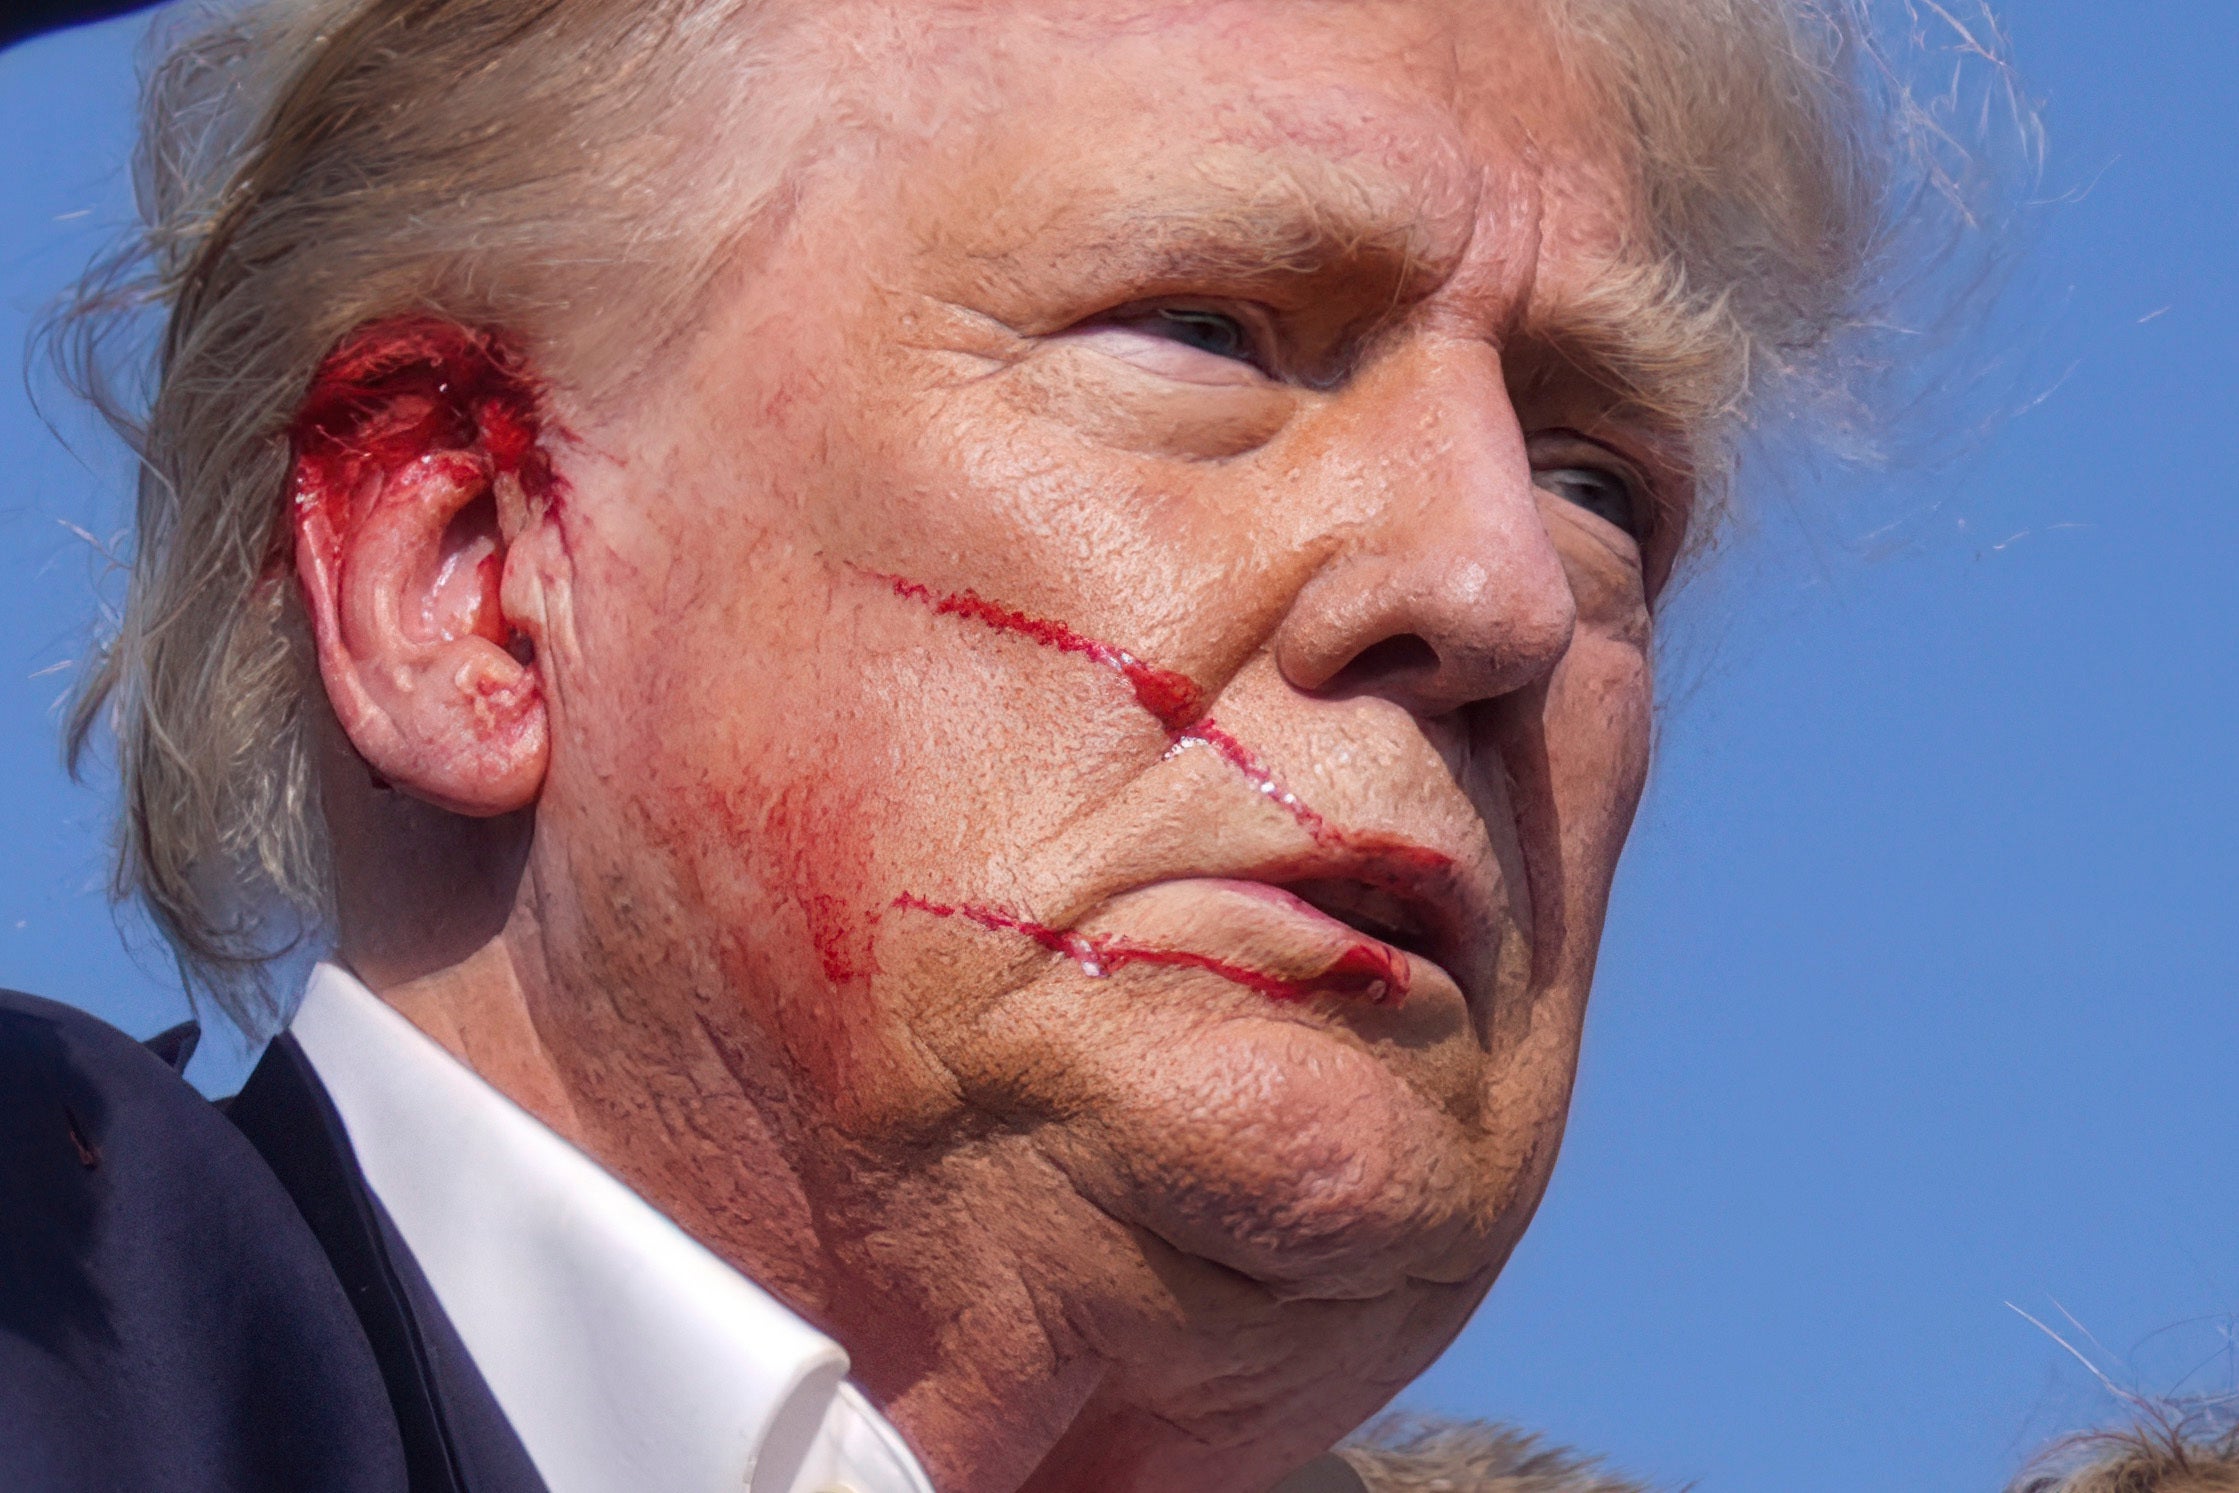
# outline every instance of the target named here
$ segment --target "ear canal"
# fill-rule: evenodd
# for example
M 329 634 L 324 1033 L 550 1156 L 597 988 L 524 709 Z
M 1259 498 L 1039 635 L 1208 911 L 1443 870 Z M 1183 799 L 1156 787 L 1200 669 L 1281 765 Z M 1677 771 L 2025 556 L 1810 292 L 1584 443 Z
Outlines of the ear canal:
M 501 597 L 504 551 L 495 495 L 487 490 L 461 507 L 446 526 L 440 544 L 439 572 L 431 589 L 430 614 L 445 640 L 468 636 L 482 637 L 502 648 L 509 647 L 515 634 L 503 618 Z

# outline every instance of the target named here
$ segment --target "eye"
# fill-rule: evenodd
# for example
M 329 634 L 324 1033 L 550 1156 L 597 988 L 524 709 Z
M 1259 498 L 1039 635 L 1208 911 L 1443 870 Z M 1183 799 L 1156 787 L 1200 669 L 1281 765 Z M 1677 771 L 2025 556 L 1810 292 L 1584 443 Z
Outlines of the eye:
M 1254 351 L 1251 334 L 1237 318 L 1209 310 L 1174 308 L 1161 308 L 1136 324 L 1142 329 L 1158 333 L 1191 348 L 1235 361 L 1253 361 Z
M 1270 376 L 1273 335 L 1248 312 L 1238 313 L 1186 305 L 1149 305 L 1121 308 L 1070 328 L 1056 336 L 1073 345 L 1084 346 L 1176 381 L 1215 386 L 1254 386 Z
M 1533 475 L 1536 486 L 1599 517 L 1638 539 L 1642 536 L 1643 509 L 1633 480 L 1619 471 L 1594 466 L 1563 466 L 1538 468 Z

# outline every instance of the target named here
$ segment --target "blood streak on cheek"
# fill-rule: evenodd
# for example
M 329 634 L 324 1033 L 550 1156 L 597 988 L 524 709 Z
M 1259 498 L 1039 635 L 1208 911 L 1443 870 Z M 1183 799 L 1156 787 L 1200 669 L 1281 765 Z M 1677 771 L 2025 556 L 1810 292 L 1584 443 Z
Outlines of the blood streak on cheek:
M 1397 1004 L 1405 998 L 1411 983 L 1411 963 L 1406 953 L 1364 940 L 1347 948 L 1320 974 L 1302 978 L 1277 975 L 1190 950 L 1162 948 L 1111 937 L 1058 929 L 984 906 L 945 904 L 906 894 L 895 899 L 894 906 L 941 918 L 960 918 L 991 930 L 1017 934 L 1072 960 L 1091 978 L 1105 978 L 1130 965 L 1178 967 L 1203 970 L 1275 1000 L 1300 1001 L 1317 994 L 1335 994 L 1382 1004 Z
M 1169 759 L 1194 746 L 1209 749 L 1233 766 L 1259 793 L 1292 816 L 1320 846 L 1342 844 L 1345 838 L 1320 814 L 1285 786 L 1250 749 L 1207 717 L 1185 732 L 1176 734 L 1165 755 Z
M 799 783 L 779 791 L 757 816 L 722 794 L 712 794 L 709 807 L 714 820 L 724 826 L 729 845 L 755 845 L 772 858 L 804 922 L 809 942 L 827 982 L 835 989 L 879 972 L 872 940 L 878 913 L 863 918 L 853 910 L 868 900 L 863 891 L 871 876 L 867 836 L 854 829 L 861 807 L 836 790 L 849 775 L 836 772 L 817 782 Z
M 991 603 L 968 590 L 944 595 L 906 578 L 878 574 L 900 596 L 925 603 L 939 615 L 961 616 L 1106 665 L 1126 676 L 1140 705 L 1156 719 L 1169 736 L 1168 758 L 1195 746 L 1213 751 L 1273 804 L 1289 814 L 1321 847 L 1370 852 L 1387 860 L 1405 861 L 1419 869 L 1447 869 L 1449 858 L 1425 848 L 1393 844 L 1379 837 L 1365 837 L 1342 832 L 1285 785 L 1253 751 L 1204 713 L 1204 691 L 1184 674 L 1146 664 L 1125 651 L 1080 634 L 1064 624 Z
M 1363 854 L 1375 862 L 1420 872 L 1451 870 L 1450 858 L 1427 848 L 1341 831 L 1284 784 L 1252 750 L 1205 714 L 1205 691 L 1186 675 L 1146 664 L 1129 653 L 1062 624 L 990 602 L 969 590 L 945 594 L 903 577 L 878 574 L 899 596 L 929 605 L 937 615 L 964 617 L 1060 651 L 1081 656 L 1119 672 L 1130 684 L 1137 702 L 1168 735 L 1167 759 L 1195 746 L 1213 751 L 1270 802 L 1291 816 L 1319 847 Z M 1256 971 L 1196 952 L 1155 948 L 1057 930 L 984 907 L 938 904 L 905 894 L 893 904 L 944 917 L 961 917 L 987 928 L 1019 933 L 1071 958 L 1092 976 L 1101 977 L 1132 963 L 1201 968 L 1278 999 L 1298 999 L 1315 992 L 1348 992 L 1379 1002 L 1403 1000 L 1412 978 L 1407 954 L 1367 940 L 1351 948 L 1321 975 L 1304 982 Z
M 485 478 L 513 478 L 534 512 L 555 511 L 565 489 L 539 439 L 546 432 L 543 392 L 516 344 L 501 331 L 467 328 L 435 318 L 412 317 L 376 322 L 346 337 L 322 362 L 288 431 L 292 460 L 291 497 L 298 509 L 321 520 L 305 529 L 324 538 L 329 564 L 337 562 L 344 539 L 378 489 L 378 478 L 403 472 L 420 459 L 438 456 L 466 457 L 481 463 Z M 492 557 L 484 579 L 494 576 L 498 562 Z
M 1225 761 L 1270 802 L 1288 813 L 1319 846 L 1366 855 L 1379 865 L 1396 869 L 1403 866 L 1416 874 L 1450 872 L 1454 866 L 1450 857 L 1427 847 L 1398 842 L 1387 837 L 1346 832 L 1331 824 L 1293 791 L 1247 746 L 1207 716 L 1183 732 L 1175 733 L 1164 757 L 1168 759 L 1195 746 L 1210 750 Z
M 811 892 L 803 900 L 804 910 L 821 967 L 828 981 L 837 987 L 872 971 L 868 952 L 858 953 L 856 945 L 860 942 L 844 915 L 844 909 L 839 899 L 826 892 Z
M 1170 734 L 1201 718 L 1204 707 L 1203 691 L 1186 675 L 1146 664 L 1125 651 L 1079 633 L 1061 623 L 1027 614 L 983 599 L 970 590 L 936 595 L 930 588 L 902 577 L 880 575 L 900 596 L 928 604 L 936 614 L 968 618 L 995 629 L 1020 635 L 1054 650 L 1086 657 L 1123 675 L 1138 702 Z

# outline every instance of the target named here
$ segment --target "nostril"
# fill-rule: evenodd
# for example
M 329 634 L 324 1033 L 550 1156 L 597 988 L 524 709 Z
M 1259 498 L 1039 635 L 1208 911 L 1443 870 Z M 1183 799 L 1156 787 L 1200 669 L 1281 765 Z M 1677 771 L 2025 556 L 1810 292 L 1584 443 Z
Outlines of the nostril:
M 1337 695 L 1370 692 L 1403 681 L 1423 678 L 1435 674 L 1441 666 L 1441 657 L 1435 648 L 1420 635 L 1409 633 L 1385 638 L 1358 653 L 1325 684 L 1322 692 Z

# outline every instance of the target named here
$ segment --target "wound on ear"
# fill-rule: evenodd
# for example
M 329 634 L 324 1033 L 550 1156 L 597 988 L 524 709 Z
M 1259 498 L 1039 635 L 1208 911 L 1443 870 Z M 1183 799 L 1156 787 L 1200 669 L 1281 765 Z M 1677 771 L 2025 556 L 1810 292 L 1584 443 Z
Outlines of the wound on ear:
M 429 316 L 374 322 L 349 335 L 322 361 L 289 432 L 292 460 L 291 498 L 300 508 L 327 509 L 325 529 L 338 543 L 352 516 L 346 509 L 366 491 L 368 478 L 437 453 L 468 454 L 486 462 L 490 478 L 514 477 L 533 510 L 548 511 L 558 500 L 559 481 L 538 439 L 543 427 L 543 392 L 513 340 L 500 331 L 470 328 Z

